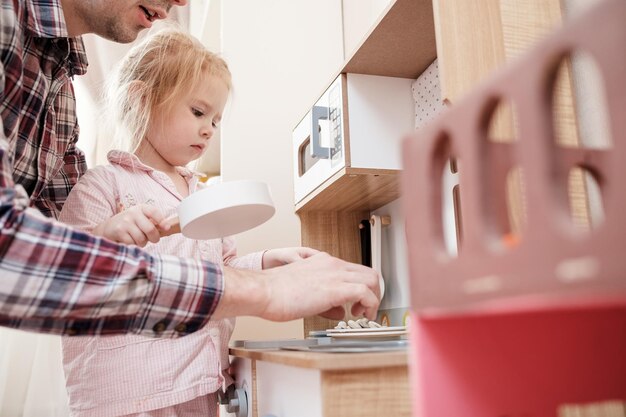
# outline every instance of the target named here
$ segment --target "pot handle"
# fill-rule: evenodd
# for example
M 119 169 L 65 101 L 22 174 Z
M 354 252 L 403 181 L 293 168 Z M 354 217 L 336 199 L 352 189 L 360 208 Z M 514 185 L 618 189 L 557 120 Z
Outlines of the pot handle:
M 174 214 L 166 219 L 161 223 L 164 225 L 169 225 L 169 228 L 167 230 L 163 230 L 158 224 L 157 226 L 160 236 L 163 237 L 169 236 L 177 233 L 181 233 L 180 222 L 178 214 Z

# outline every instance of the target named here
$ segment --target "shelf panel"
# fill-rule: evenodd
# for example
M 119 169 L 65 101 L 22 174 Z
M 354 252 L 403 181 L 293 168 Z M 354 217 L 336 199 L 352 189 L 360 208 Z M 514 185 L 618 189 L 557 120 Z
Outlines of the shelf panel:
M 397 0 L 390 5 L 369 33 L 365 36 L 363 41 L 350 56 L 340 72 L 388 76 L 415 79 L 432 63 L 437 56 L 432 2 L 431 0 Z
M 399 170 L 382 170 L 351 168 L 347 167 L 341 170 L 296 205 L 296 213 L 311 211 L 356 211 L 363 210 L 372 211 L 400 197 Z

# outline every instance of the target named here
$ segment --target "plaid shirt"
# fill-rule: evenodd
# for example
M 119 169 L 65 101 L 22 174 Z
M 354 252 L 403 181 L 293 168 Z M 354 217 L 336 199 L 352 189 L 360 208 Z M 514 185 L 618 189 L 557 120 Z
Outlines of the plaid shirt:
M 223 285 L 221 268 L 211 263 L 165 256 L 152 256 L 137 248 L 118 245 L 72 229 L 42 215 L 56 218 L 70 190 L 86 167 L 83 155 L 75 146 L 78 130 L 71 77 L 85 73 L 87 64 L 82 39 L 69 39 L 59 0 L 2 0 L 0 42 L 0 111 L 2 126 L 0 135 L 0 325 L 27 330 L 60 334 L 96 334 L 133 333 L 174 336 L 195 331 L 207 322 L 221 298 Z

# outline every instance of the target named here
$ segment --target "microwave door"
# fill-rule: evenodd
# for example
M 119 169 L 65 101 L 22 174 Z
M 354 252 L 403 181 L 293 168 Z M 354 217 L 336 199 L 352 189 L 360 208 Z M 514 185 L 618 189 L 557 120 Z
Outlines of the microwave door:
M 293 132 L 294 154 L 294 181 L 295 201 L 299 202 L 333 174 L 333 170 L 331 163 L 331 152 L 329 147 L 330 137 L 328 118 L 321 112 L 317 112 L 313 118 L 313 108 L 298 125 Z M 316 149 L 322 156 L 317 156 L 313 150 L 313 142 L 318 144 L 318 148 L 326 148 L 321 150 Z
M 312 113 L 310 110 L 309 112 L 293 132 L 293 137 L 296 155 L 296 165 L 297 169 L 296 174 L 296 178 L 302 177 L 324 159 L 314 155 L 312 139 Z M 318 135 L 323 135 L 320 131 Z
M 342 149 L 342 136 L 341 79 L 341 75 L 307 113 L 292 132 L 294 165 L 294 181 L 295 201 L 299 202 L 345 166 Z

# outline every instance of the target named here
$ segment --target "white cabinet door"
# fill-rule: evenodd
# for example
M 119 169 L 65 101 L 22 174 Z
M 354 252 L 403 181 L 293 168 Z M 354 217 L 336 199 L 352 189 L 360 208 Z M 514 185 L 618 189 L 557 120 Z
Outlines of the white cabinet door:
M 319 370 L 293 367 L 279 364 L 257 361 L 256 368 L 257 375 L 256 388 L 258 411 L 258 417 L 322 417 L 321 373 Z

